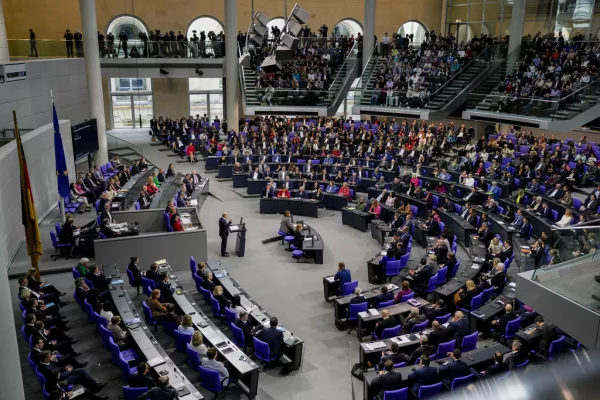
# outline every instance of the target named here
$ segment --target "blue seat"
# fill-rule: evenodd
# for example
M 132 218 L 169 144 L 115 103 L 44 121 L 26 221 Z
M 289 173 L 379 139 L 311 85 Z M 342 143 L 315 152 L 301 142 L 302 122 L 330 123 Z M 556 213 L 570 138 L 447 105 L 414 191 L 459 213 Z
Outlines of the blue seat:
M 255 337 L 253 337 L 254 350 L 254 354 L 257 359 L 263 362 L 268 366 L 273 361 L 277 358 L 277 354 L 271 354 L 270 348 L 268 343 L 262 341 Z
M 383 302 L 378 304 L 377 308 L 380 309 L 394 305 L 394 300 L 388 300 L 390 301 Z
M 136 367 L 130 367 L 128 362 L 125 358 L 123 354 L 124 353 L 119 352 L 118 357 L 118 365 L 121 370 L 123 378 L 126 383 L 129 383 L 129 380 L 130 376 L 136 374 Z
M 86 284 L 90 289 L 94 288 L 94 286 L 92 282 L 93 281 L 91 281 L 84 277 L 84 281 Z
M 95 324 L 96 322 L 97 331 L 100 332 L 100 328 L 101 326 L 106 328 L 108 324 L 108 322 L 105 317 L 102 316 L 94 311 L 95 312 L 93 312 Z
M 458 388 L 466 385 L 475 379 L 473 374 L 466 375 L 468 376 L 454 378 L 451 385 L 451 391 L 453 391 Z
M 448 313 L 448 314 L 436 317 L 434 320 L 439 322 L 440 324 L 441 325 L 447 323 L 451 317 L 451 313 Z
M 25 325 L 22 325 L 20 330 L 23 337 L 26 341 L 28 341 L 30 336 L 30 335 L 27 334 L 25 330 Z
M 104 326 L 100 326 L 98 330 L 100 334 L 102 342 L 105 348 L 110 349 L 109 344 L 109 338 L 113 338 L 112 332 L 105 327 Z
M 392 276 L 393 277 L 398 276 L 402 267 L 401 265 L 402 261 L 401 260 L 397 260 L 395 261 L 388 261 L 385 266 L 385 273 L 391 283 Z
M 418 395 L 418 399 L 427 399 L 432 398 L 442 393 L 443 385 L 441 382 L 438 383 L 430 385 L 423 385 L 419 387 Z
M 201 362 L 200 357 L 197 351 L 191 347 L 190 343 L 186 343 L 187 361 L 189 366 L 195 371 L 200 371 Z
M 460 259 L 457 258 L 456 261 L 457 261 L 454 267 L 453 266 L 452 275 L 450 275 L 454 278 L 460 266 Z
M 459 309 L 465 313 L 470 314 L 470 311 L 474 311 L 479 309 L 481 307 L 482 303 L 483 296 L 483 292 L 478 295 L 473 297 L 471 301 L 469 309 L 461 308 Z
M 342 295 L 345 296 L 349 295 L 354 293 L 355 288 L 358 287 L 358 280 L 355 281 L 347 282 L 343 284 L 342 291 Z
M 212 293 L 208 290 L 201 287 L 200 286 L 200 291 L 206 304 L 209 304 L 212 296 Z
M 220 305 L 218 300 L 216 300 L 211 294 L 210 302 L 212 310 L 213 316 L 220 319 L 221 324 L 223 320 L 223 310 L 221 310 Z
M 193 274 L 197 272 L 197 263 L 194 257 L 192 256 L 190 256 L 190 269 L 192 273 Z
M 553 209 L 551 209 L 551 212 L 553 221 L 558 221 L 558 211 Z
M 401 389 L 389 391 L 385 391 L 384 394 L 383 400 L 407 400 L 408 396 L 408 388 L 403 388 Z
M 84 307 L 84 304 L 79 298 L 76 294 L 74 291 L 73 296 L 76 302 L 80 307 L 83 310 L 81 311 L 86 311 Z
M 410 256 L 410 252 L 411 244 L 409 241 L 409 246 L 406 254 L 400 257 L 400 270 L 406 267 L 408 263 Z M 386 267 L 387 269 L 387 266 Z
M 172 322 L 162 321 L 162 323 L 164 330 L 165 334 L 167 334 L 171 336 L 174 336 L 174 331 L 177 330 L 177 326 L 178 327 L 176 322 Z
M 246 343 L 244 333 L 242 329 L 238 327 L 234 324 L 231 324 L 232 335 L 234 343 L 239 347 L 245 350 L 246 352 Z
M 456 214 L 460 214 L 462 211 L 462 206 L 458 204 L 454 204 L 455 212 Z
M 368 308 L 368 302 L 364 302 L 362 303 L 354 304 L 350 304 L 349 306 L 348 317 L 347 322 L 353 325 L 357 322 L 358 318 L 358 313 L 361 312 L 366 312 Z M 348 332 L 349 333 L 356 328 L 352 327 L 351 328 Z
M 548 357 L 547 355 L 548 360 L 552 360 L 558 358 L 559 355 L 563 352 L 566 342 L 566 336 L 561 336 L 560 338 L 551 342 L 548 352 Z
M 157 329 L 158 321 L 157 321 L 153 319 L 151 310 L 147 304 L 146 301 L 142 301 L 142 305 L 144 314 L 146 319 L 146 324 L 155 327 L 155 332 Z
M 410 333 L 419 332 L 424 330 L 427 329 L 429 322 L 430 321 L 426 320 L 418 324 L 413 325 L 413 326 L 411 329 Z
M 438 273 L 437 275 L 437 273 L 430 277 L 428 284 L 428 288 L 427 293 L 431 293 L 435 291 L 437 286 Z
M 476 348 L 478 337 L 479 332 L 475 330 L 472 334 L 464 336 L 462 342 L 461 348 L 462 352 L 467 352 L 473 350 L 477 349 Z
M 187 350 L 186 344 L 190 343 L 192 336 L 192 334 L 188 334 L 177 331 L 179 330 L 174 330 L 173 333 L 175 338 L 177 351 L 185 353 Z
M 410 299 L 414 299 L 415 295 L 415 293 L 413 292 L 410 293 L 402 296 L 399 302 L 399 303 L 403 303 L 409 300 Z
M 123 388 L 124 400 L 137 400 L 139 396 L 146 392 L 149 388 L 147 387 L 138 388 L 134 388 L 127 386 L 123 386 Z
M 201 283 L 205 280 L 196 273 L 192 273 L 192 277 L 195 283 L 195 284 L 197 291 L 201 293 Z
M 237 316 L 236 311 L 228 307 L 225 307 L 225 318 L 228 325 L 229 326 L 233 325 L 236 319 L 237 319 Z
M 506 341 L 507 341 L 513 338 L 520 327 L 521 321 L 521 317 L 520 317 L 508 322 L 505 328 L 505 331 L 503 336 Z
M 142 276 L 141 279 L 141 283 L 144 294 L 146 294 L 149 298 L 151 294 L 151 290 L 157 289 L 156 288 L 156 283 L 154 280 L 146 278 Z M 149 288 L 151 289 L 149 291 L 148 287 Z
M 201 384 L 202 387 L 211 392 L 217 394 L 222 391 L 222 386 L 220 376 L 217 370 L 209 369 L 200 366 L 199 369 Z
M 37 366 L 33 360 L 31 358 L 31 352 L 29 352 L 28 355 L 27 360 L 28 358 L 28 362 L 33 371 L 35 372 L 35 370 L 37 367 Z
M 515 366 L 515 370 L 525 370 L 529 363 L 529 359 L 528 359 L 523 362 L 522 363 Z
M 59 243 L 56 233 L 52 230 L 50 230 L 50 235 L 53 247 L 53 248 L 59 253 L 51 256 L 53 261 L 59 258 L 69 258 L 70 250 L 73 244 L 69 243 Z
M 132 271 L 127 267 L 126 268 L 126 272 L 130 286 L 133 287 L 137 287 L 136 285 L 135 278 Z
M 439 269 L 437 273 L 437 286 L 445 284 L 447 279 L 447 274 L 448 268 L 447 266 L 443 266 L 445 267 Z
M 481 293 L 482 295 L 482 305 L 486 303 L 490 300 L 494 290 L 494 287 L 489 287 L 491 288 L 486 289 Z
M 81 277 L 81 276 L 78 270 L 74 267 L 72 267 L 72 271 L 73 279 L 77 279 L 77 278 Z
M 456 346 L 456 340 L 451 340 L 451 341 L 439 344 L 436 353 L 436 357 L 437 359 L 441 359 L 447 357 L 447 353 L 449 352 L 453 352 L 455 350 Z
M 88 322 L 93 323 L 95 323 L 94 315 L 94 311 L 92 306 L 87 302 L 87 299 L 84 299 L 84 304 L 85 310 L 88 316 Z
M 382 331 L 381 337 L 378 337 L 374 331 L 373 333 L 373 337 L 377 339 L 382 339 L 391 338 L 399 335 L 402 327 L 400 324 L 394 327 L 388 328 L 387 328 Z

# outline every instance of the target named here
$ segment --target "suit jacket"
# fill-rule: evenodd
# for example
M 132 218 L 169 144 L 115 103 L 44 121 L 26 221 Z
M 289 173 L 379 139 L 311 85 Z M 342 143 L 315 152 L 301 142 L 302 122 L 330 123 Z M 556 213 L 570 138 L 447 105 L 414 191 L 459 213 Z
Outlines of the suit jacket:
M 504 359 L 504 364 L 509 370 L 513 370 L 516 366 L 524 362 L 527 358 L 527 354 L 524 350 L 520 350 L 516 352 L 513 352 L 508 356 Z
M 129 269 L 132 273 L 137 283 L 141 281 L 142 274 L 140 269 L 136 264 L 132 263 L 131 262 L 128 266 Z
M 252 331 L 249 325 L 241 320 L 241 319 L 237 318 L 234 323 L 236 327 L 240 328 L 243 332 L 246 343 L 251 343 L 252 341 Z
M 112 280 L 111 278 L 105 278 L 104 274 L 102 273 L 98 275 L 96 275 L 90 272 L 86 276 L 86 278 L 92 282 L 94 286 L 94 288 L 96 288 L 101 292 L 108 289 L 108 286 Z
M 424 314 L 420 314 L 416 317 L 412 318 L 408 318 L 403 321 L 401 317 L 400 319 L 400 323 L 402 324 L 404 332 L 410 332 L 410 331 L 414 325 L 424 322 L 427 318 Z
M 438 382 L 438 370 L 434 367 L 428 366 L 424 366 L 416 370 L 410 374 L 409 374 L 408 378 L 414 382 L 411 388 L 412 392 L 418 393 L 420 387 L 426 385 L 430 385 Z
M 266 186 L 262 191 L 261 194 L 261 198 L 267 197 L 268 198 L 274 198 L 275 196 L 275 191 L 272 189 L 271 189 L 267 192 Z
M 387 293 L 382 293 L 375 297 L 372 301 L 373 307 L 377 308 L 380 303 L 386 302 L 392 300 L 393 300 L 393 293 L 391 292 L 385 292 Z
M 379 338 L 382 334 L 384 329 L 391 328 L 396 326 L 399 324 L 397 320 L 393 317 L 388 317 L 388 318 L 381 320 L 376 326 L 374 331 Z
M 495 332 L 504 333 L 507 323 L 517 318 L 517 314 L 513 311 L 506 313 L 499 318 L 497 323 L 494 326 L 494 330 Z
M 484 234 L 479 236 L 479 240 L 484 243 L 486 248 L 490 246 L 489 245 L 491 241 L 495 236 L 490 230 L 489 227 Z
M 157 282 L 161 280 L 161 276 L 159 272 L 157 271 L 148 270 L 145 277 L 154 281 Z
M 502 363 L 495 363 L 487 369 L 485 373 L 485 377 L 488 378 L 496 375 L 505 371 L 506 371 L 507 367 Z
M 144 387 L 151 388 L 156 387 L 156 382 L 152 377 L 148 375 L 144 375 L 134 374 L 129 377 L 129 386 L 131 387 L 140 388 Z
M 168 300 L 166 301 L 171 301 L 172 299 L 172 294 L 174 291 L 173 287 L 172 289 L 168 284 L 161 280 L 156 284 L 156 288 L 160 290 L 161 294 L 161 299 Z
M 440 366 L 439 371 L 441 377 L 442 375 L 442 382 L 447 385 L 450 386 L 454 378 L 462 377 L 470 374 L 470 370 L 466 363 L 459 359 L 460 360 L 455 360 L 446 365 Z
M 528 223 L 522 225 L 520 230 L 519 231 L 521 237 L 526 237 L 529 233 L 529 232 L 531 225 L 532 224 Z
M 432 321 L 437 317 L 448 314 L 448 310 L 446 307 L 438 308 L 431 308 L 423 307 L 422 310 L 423 312 L 430 321 Z M 448 267 L 448 271 L 451 271 L 450 267 L 449 269 Z
M 260 340 L 269 344 L 270 351 L 272 356 L 279 357 L 281 343 L 283 339 L 283 333 L 276 328 L 269 327 L 262 330 L 255 336 Z
M 435 353 L 436 353 L 436 347 L 432 345 L 428 344 L 429 345 L 422 345 L 413 351 L 406 359 L 407 365 L 414 365 L 415 361 L 423 355 L 425 355 L 429 356 Z
M 284 232 L 290 232 L 294 231 L 294 226 L 291 221 L 291 217 L 283 217 L 282 222 L 281 220 L 279 231 Z
M 538 211 L 542 217 L 550 217 L 551 215 L 550 208 L 548 207 L 545 208 L 541 207 L 538 210 Z
M 219 220 L 219 236 L 223 238 L 227 237 L 229 234 L 228 228 L 231 224 L 231 222 L 228 222 L 225 218 L 221 217 Z
M 103 209 L 101 214 L 101 218 L 103 222 L 105 218 L 106 219 L 109 219 L 110 224 L 111 223 L 114 221 L 111 214 L 108 210 L 104 209 Z
M 452 322 L 448 325 L 448 336 L 449 340 L 456 340 L 456 346 L 460 347 L 462 343 L 463 337 L 471 333 L 470 330 L 470 325 L 468 320 L 464 318 L 459 319 L 459 320 Z
M 418 289 L 422 291 L 428 287 L 429 280 L 433 274 L 433 270 L 431 265 L 425 264 L 422 269 L 417 272 L 413 275 L 413 288 Z
M 355 296 L 351 299 L 350 304 L 359 304 L 363 303 L 367 301 L 365 297 L 366 296 L 360 295 L 359 296 Z
M 215 286 L 214 282 L 211 281 L 207 279 L 201 283 L 201 287 L 202 287 L 207 290 L 209 290 L 212 294 L 212 290 L 213 292 Z
M 171 386 L 167 387 L 154 387 L 150 389 L 146 392 L 139 396 L 138 395 L 138 400 L 144 400 L 148 399 L 153 400 L 172 400 L 178 398 L 177 394 L 177 390 Z
M 536 327 L 535 331 L 528 337 L 531 343 L 537 342 L 537 347 L 541 350 L 545 352 L 549 351 L 549 347 L 554 335 L 553 328 L 545 322 L 542 326 Z
M 400 372 L 392 371 L 388 371 L 383 374 L 378 376 L 373 380 L 371 384 L 377 386 L 375 387 L 380 388 L 379 395 L 380 399 L 384 397 L 384 391 L 390 391 L 399 389 L 403 387 L 403 383 L 402 376 Z

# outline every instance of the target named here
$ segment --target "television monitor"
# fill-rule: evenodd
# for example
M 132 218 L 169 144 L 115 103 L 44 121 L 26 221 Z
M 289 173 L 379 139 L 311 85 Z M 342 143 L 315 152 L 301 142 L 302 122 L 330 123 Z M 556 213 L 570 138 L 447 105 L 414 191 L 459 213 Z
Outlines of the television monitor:
M 76 161 L 88 156 L 99 150 L 97 123 L 96 119 L 91 119 L 89 120 L 71 127 L 74 157 Z

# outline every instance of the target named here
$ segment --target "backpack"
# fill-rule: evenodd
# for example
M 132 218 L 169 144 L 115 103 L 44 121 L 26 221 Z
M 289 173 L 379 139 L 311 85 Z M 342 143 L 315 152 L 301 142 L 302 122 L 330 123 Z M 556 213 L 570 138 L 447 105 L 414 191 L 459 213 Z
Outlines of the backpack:
M 363 382 L 364 379 L 364 374 L 366 371 L 366 367 L 361 363 L 355 363 L 351 370 L 351 375 Z

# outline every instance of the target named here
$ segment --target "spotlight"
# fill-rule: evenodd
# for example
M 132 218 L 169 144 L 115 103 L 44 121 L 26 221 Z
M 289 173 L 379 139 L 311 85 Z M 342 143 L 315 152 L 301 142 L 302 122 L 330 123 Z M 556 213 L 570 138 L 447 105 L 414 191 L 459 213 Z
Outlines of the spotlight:
M 169 75 L 169 72 L 161 68 L 159 70 L 160 75 Z

